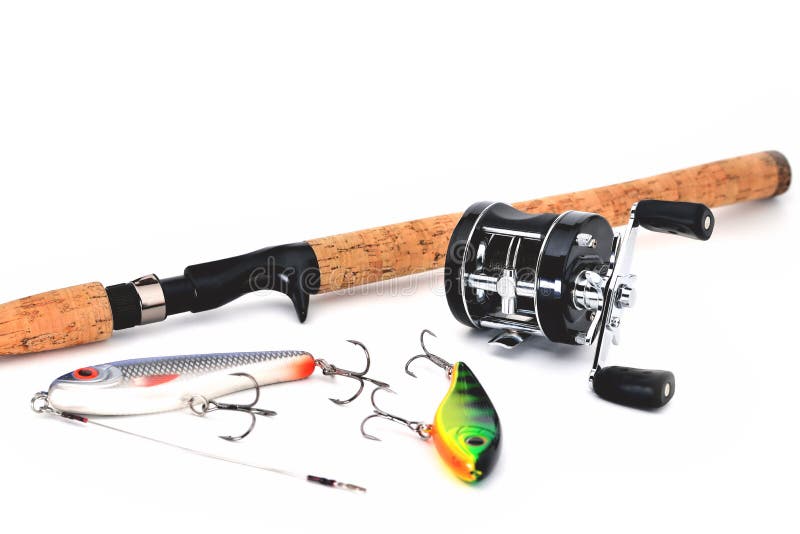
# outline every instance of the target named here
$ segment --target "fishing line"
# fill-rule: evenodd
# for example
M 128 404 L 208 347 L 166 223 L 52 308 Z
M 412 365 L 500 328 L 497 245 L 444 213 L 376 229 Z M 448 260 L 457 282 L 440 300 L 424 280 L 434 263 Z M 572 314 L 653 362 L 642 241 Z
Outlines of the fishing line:
M 33 410 L 38 413 L 45 413 L 60 416 L 67 419 L 90 424 L 127 435 L 174 448 L 203 457 L 260 470 L 293 478 L 328 487 L 360 493 L 364 493 L 368 490 L 361 486 L 311 474 L 305 474 L 284 469 L 258 464 L 246 462 L 230 457 L 192 448 L 146 435 L 103 423 L 78 415 L 57 411 L 48 404 L 46 393 L 41 392 L 32 399 L 31 405 Z

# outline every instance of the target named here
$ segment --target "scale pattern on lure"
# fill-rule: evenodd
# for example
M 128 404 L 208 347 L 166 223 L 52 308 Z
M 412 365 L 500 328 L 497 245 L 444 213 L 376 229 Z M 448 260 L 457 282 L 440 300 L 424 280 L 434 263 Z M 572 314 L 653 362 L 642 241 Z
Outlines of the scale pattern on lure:
M 255 381 L 259 386 L 307 378 L 313 371 L 317 361 L 306 351 L 271 351 L 201 354 L 132 359 L 81 368 L 57 378 L 48 389 L 48 401 L 54 409 L 64 412 L 87 415 L 128 415 L 154 413 L 178 409 L 187 406 L 191 397 L 196 395 L 210 399 L 251 388 Z
M 431 435 L 438 452 L 443 459 L 459 478 L 468 482 L 475 482 L 488 473 L 496 463 L 500 442 L 500 424 L 499 417 L 488 395 L 468 366 L 462 362 L 456 362 L 452 369 L 449 389 L 436 412 L 431 430 Z
M 263 351 L 255 352 L 216 353 L 186 356 L 171 356 L 135 359 L 113 362 L 107 365 L 115 366 L 120 369 L 123 380 L 133 380 L 158 376 L 191 376 L 239 366 L 249 365 L 269 360 L 284 358 L 290 359 L 309 355 L 302 351 Z

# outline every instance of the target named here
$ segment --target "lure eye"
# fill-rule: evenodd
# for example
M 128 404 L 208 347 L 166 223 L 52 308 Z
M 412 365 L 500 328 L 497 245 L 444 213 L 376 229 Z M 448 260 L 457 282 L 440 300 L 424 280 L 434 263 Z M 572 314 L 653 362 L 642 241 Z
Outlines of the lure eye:
M 78 380 L 91 380 L 99 376 L 99 372 L 96 368 L 92 367 L 85 367 L 76 370 L 72 374 L 73 377 Z
M 486 443 L 486 439 L 480 436 L 470 436 L 465 439 L 465 443 L 468 445 L 477 447 L 480 446 L 484 445 Z

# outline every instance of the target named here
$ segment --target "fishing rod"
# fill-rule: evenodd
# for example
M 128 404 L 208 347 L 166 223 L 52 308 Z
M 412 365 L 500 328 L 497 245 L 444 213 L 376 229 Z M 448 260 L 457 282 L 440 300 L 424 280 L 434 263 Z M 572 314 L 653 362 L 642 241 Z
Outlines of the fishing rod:
M 0 305 L 0 354 L 23 354 L 62 348 L 108 339 L 114 331 L 163 321 L 170 315 L 214 309 L 256 290 L 274 290 L 288 295 L 301 322 L 307 318 L 310 296 L 445 267 L 452 235 L 463 215 L 448 214 L 300 242 L 265 248 L 239 256 L 188 266 L 182 275 L 162 279 L 151 273 L 130 282 L 108 286 L 95 282 L 49 291 Z M 609 226 L 619 226 L 631 220 L 630 206 L 643 199 L 700 203 L 711 207 L 781 195 L 789 188 L 791 177 L 789 164 L 782 154 L 770 150 L 613 185 L 516 203 L 511 206 L 520 213 L 557 214 L 571 210 L 595 214 L 608 222 L 597 229 L 604 236 L 599 264 L 607 265 L 613 254 Z M 610 279 L 602 272 L 583 276 L 581 311 L 587 312 L 585 322 L 606 313 L 600 301 Z M 705 230 L 694 227 L 699 212 L 684 213 L 689 230 L 669 227 L 676 213 L 670 212 L 658 223 L 659 212 L 650 207 L 650 225 L 671 233 L 693 233 L 701 236 Z M 500 312 L 512 319 L 519 316 L 513 302 L 533 290 L 521 280 L 511 298 L 503 298 Z M 525 321 L 517 321 L 506 328 L 509 334 L 499 341 L 512 346 Z M 473 308 L 460 312 L 451 301 L 451 308 L 459 319 L 474 326 Z M 497 276 L 487 282 L 489 290 L 508 290 L 508 279 Z M 502 235 L 530 240 L 547 238 L 534 232 L 509 234 L 513 221 Z M 573 333 L 593 334 L 587 332 L 560 329 L 558 333 L 566 342 L 578 344 Z M 543 228 L 559 228 L 554 215 Z M 559 313 L 561 303 L 550 302 L 547 308 Z M 620 318 L 610 311 L 605 318 L 612 322 Z M 528 324 L 530 332 L 543 331 L 539 326 Z M 515 218 L 519 215 L 503 212 L 496 216 Z M 480 214 L 468 214 L 467 226 Z M 464 259 L 452 263 L 463 271 Z M 643 210 L 638 221 L 647 225 Z M 591 234 L 584 245 L 592 245 Z M 480 232 L 494 235 L 481 226 Z M 485 291 L 479 288 L 470 287 L 470 291 Z M 465 280 L 455 278 L 456 286 Z M 470 280 L 480 285 L 479 277 Z M 463 239 L 470 241 L 469 231 Z

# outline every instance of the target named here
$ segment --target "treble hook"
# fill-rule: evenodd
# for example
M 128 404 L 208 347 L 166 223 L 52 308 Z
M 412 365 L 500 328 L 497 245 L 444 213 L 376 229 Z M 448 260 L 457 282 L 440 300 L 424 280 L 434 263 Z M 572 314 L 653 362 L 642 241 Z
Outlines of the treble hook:
M 385 387 L 378 387 L 371 393 L 371 402 L 374 409 L 374 413 L 366 417 L 362 422 L 360 428 L 363 437 L 377 441 L 381 441 L 379 437 L 366 433 L 365 426 L 368 420 L 375 418 L 380 418 L 395 422 L 405 426 L 415 432 L 423 439 L 427 439 L 431 436 L 432 425 L 416 421 L 411 421 L 401 417 L 393 415 L 378 407 L 375 400 L 375 395 L 378 391 L 383 390 L 392 393 L 396 393 L 392 390 Z
M 344 369 L 329 363 L 323 359 L 315 359 L 315 363 L 322 371 L 323 375 L 328 376 L 341 376 L 353 379 L 359 382 L 359 387 L 356 393 L 352 397 L 343 400 L 341 399 L 328 398 L 334 403 L 338 405 L 344 405 L 348 404 L 357 398 L 363 392 L 365 385 L 365 381 L 369 382 L 381 388 L 389 389 L 389 384 L 369 377 L 364 376 L 370 370 L 371 361 L 369 351 L 363 343 L 355 340 L 346 340 L 350 343 L 361 347 L 365 354 L 366 358 L 366 365 L 363 371 L 357 372 Z
M 413 357 L 406 362 L 405 369 L 406 373 L 413 377 L 418 378 L 409 368 L 410 364 L 417 359 L 422 358 L 430 361 L 447 372 L 448 377 L 451 376 L 453 369 L 453 365 L 442 358 L 430 352 L 426 347 L 424 341 L 424 336 L 426 333 L 432 335 L 433 337 L 437 337 L 435 333 L 425 328 L 420 335 L 420 341 L 424 354 L 417 355 Z
M 249 414 L 251 418 L 251 422 L 248 429 L 243 433 L 237 436 L 228 435 L 224 436 L 220 435 L 219 438 L 229 441 L 240 441 L 250 434 L 254 428 L 256 423 L 256 415 L 265 416 L 275 416 L 278 412 L 254 407 L 258 402 L 260 398 L 260 387 L 256 379 L 250 374 L 240 372 L 238 373 L 233 373 L 229 376 L 241 376 L 249 379 L 254 383 L 255 398 L 250 404 L 237 404 L 223 403 L 213 399 L 210 400 L 201 395 L 194 395 L 189 400 L 189 407 L 195 415 L 203 416 L 208 413 L 218 410 L 224 410 L 241 412 Z

